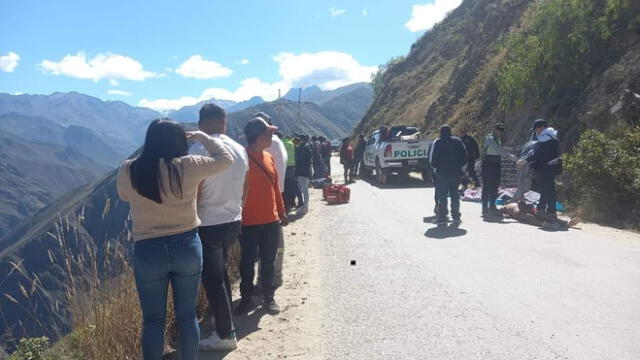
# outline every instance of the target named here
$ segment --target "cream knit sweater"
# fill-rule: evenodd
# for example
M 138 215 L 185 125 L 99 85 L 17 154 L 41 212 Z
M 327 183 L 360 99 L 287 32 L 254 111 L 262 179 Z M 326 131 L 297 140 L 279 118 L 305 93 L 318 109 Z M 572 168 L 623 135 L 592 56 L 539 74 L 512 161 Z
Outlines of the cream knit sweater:
M 125 161 L 118 170 L 117 189 L 119 196 L 122 200 L 130 203 L 131 213 L 133 224 L 133 237 L 135 241 L 183 233 L 197 228 L 200 224 L 200 220 L 197 215 L 197 192 L 200 182 L 206 178 L 226 170 L 233 162 L 232 156 L 219 141 L 208 136 L 201 142 L 211 156 L 204 156 L 192 155 L 176 158 L 172 161 L 181 169 L 182 181 L 182 197 L 177 197 L 170 190 L 162 194 L 163 203 L 159 204 L 138 194 L 132 186 L 129 169 L 132 160 Z M 167 167 L 161 159 L 160 171 L 162 184 L 164 189 L 170 189 Z

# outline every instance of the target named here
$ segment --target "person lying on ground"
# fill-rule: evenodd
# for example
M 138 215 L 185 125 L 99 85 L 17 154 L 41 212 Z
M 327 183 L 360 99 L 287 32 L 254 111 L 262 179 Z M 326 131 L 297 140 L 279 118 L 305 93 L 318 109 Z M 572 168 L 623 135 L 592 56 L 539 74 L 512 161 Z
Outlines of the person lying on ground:
M 534 214 L 534 207 L 522 201 L 518 203 L 511 203 L 506 205 L 501 208 L 503 214 L 507 215 L 513 219 L 523 223 L 529 224 L 535 226 L 540 227 L 546 230 L 565 230 L 576 225 L 582 221 L 578 218 L 574 218 L 569 221 L 558 219 L 554 221 L 550 221 Z

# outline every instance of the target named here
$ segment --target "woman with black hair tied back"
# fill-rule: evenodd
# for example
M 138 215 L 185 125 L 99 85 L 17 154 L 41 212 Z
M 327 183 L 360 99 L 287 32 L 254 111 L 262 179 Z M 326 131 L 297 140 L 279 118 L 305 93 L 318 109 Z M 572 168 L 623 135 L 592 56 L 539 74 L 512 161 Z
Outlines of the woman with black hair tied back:
M 196 231 L 200 223 L 196 210 L 196 199 L 198 186 L 203 179 L 227 169 L 233 162 L 232 157 L 220 142 L 200 131 L 185 132 L 181 125 L 169 119 L 157 119 L 152 122 L 148 128 L 142 153 L 135 159 L 125 161 L 119 169 L 117 183 L 118 194 L 122 200 L 130 203 L 133 226 L 133 238 L 135 242 L 133 263 L 137 289 L 143 316 L 142 347 L 144 360 L 161 360 L 163 355 L 168 285 L 172 286 L 175 309 L 175 316 L 180 336 L 180 349 L 183 360 L 197 360 L 199 329 L 196 316 L 197 291 L 202 269 L 202 247 Z M 188 139 L 201 142 L 211 156 L 188 155 Z

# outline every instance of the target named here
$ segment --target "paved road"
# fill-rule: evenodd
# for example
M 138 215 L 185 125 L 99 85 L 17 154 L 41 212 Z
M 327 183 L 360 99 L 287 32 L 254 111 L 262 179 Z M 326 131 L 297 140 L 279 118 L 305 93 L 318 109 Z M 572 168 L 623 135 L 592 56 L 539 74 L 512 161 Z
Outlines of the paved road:
M 283 310 L 279 316 L 270 316 L 258 311 L 249 316 L 235 319 L 239 337 L 239 349 L 231 353 L 202 355 L 202 359 L 262 359 L 285 358 L 316 359 L 559 359 L 640 360 L 640 235 L 587 224 L 567 232 L 548 232 L 508 220 L 503 223 L 483 223 L 480 218 L 480 205 L 473 203 L 462 203 L 463 223 L 460 229 L 437 230 L 435 225 L 422 223 L 422 217 L 432 215 L 434 191 L 417 181 L 401 186 L 377 187 L 361 180 L 352 186 L 352 202 L 346 205 L 328 206 L 320 201 L 320 190 L 312 191 L 312 212 L 286 229 L 285 284 L 275 295 Z
M 462 203 L 463 223 L 459 230 L 438 231 L 434 225 L 422 223 L 423 216 L 430 216 L 433 208 L 433 189 L 421 187 L 418 181 L 408 185 L 382 188 L 360 181 L 352 186 L 352 203 L 341 206 L 319 206 L 313 217 L 319 219 L 314 231 L 320 234 L 316 251 L 309 256 L 320 257 L 325 326 L 324 357 L 333 359 L 640 359 L 640 235 L 590 225 L 564 232 L 547 232 L 508 220 L 503 223 L 485 223 L 480 220 L 480 205 L 472 203 Z M 357 261 L 357 266 L 349 266 L 352 259 Z

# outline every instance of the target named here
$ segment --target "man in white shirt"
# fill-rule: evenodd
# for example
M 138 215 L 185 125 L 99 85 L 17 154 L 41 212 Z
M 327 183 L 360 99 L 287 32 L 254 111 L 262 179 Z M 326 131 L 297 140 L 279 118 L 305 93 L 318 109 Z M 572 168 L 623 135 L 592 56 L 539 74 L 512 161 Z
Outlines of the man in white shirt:
M 271 154 L 274 160 L 278 173 L 278 184 L 282 194 L 284 191 L 285 177 L 288 159 L 286 148 L 278 134 L 274 133 L 271 146 L 265 150 Z M 281 286 L 283 282 L 282 271 L 284 255 L 284 237 L 283 232 L 280 232 L 280 238 L 278 246 L 278 251 L 276 256 L 274 274 L 274 285 L 276 289 Z M 269 125 L 273 125 L 271 118 L 269 115 L 263 112 L 254 113 L 254 118 L 258 117 L 266 121 Z M 257 284 L 261 284 L 261 274 L 259 273 Z
M 205 179 L 200 186 L 198 197 L 198 215 L 202 223 L 199 232 L 203 248 L 203 265 L 202 280 L 209 303 L 209 309 L 215 318 L 216 330 L 210 337 L 201 340 L 200 345 L 201 350 L 231 350 L 237 347 L 236 335 L 231 316 L 231 290 L 226 267 L 229 247 L 238 237 L 240 233 L 245 186 L 245 179 L 248 169 L 248 158 L 245 148 L 226 135 L 226 114 L 224 109 L 214 104 L 205 104 L 200 110 L 198 123 L 200 130 L 221 141 L 233 157 L 235 163 L 225 172 Z M 191 150 L 190 154 L 208 155 L 202 146 L 195 145 Z

